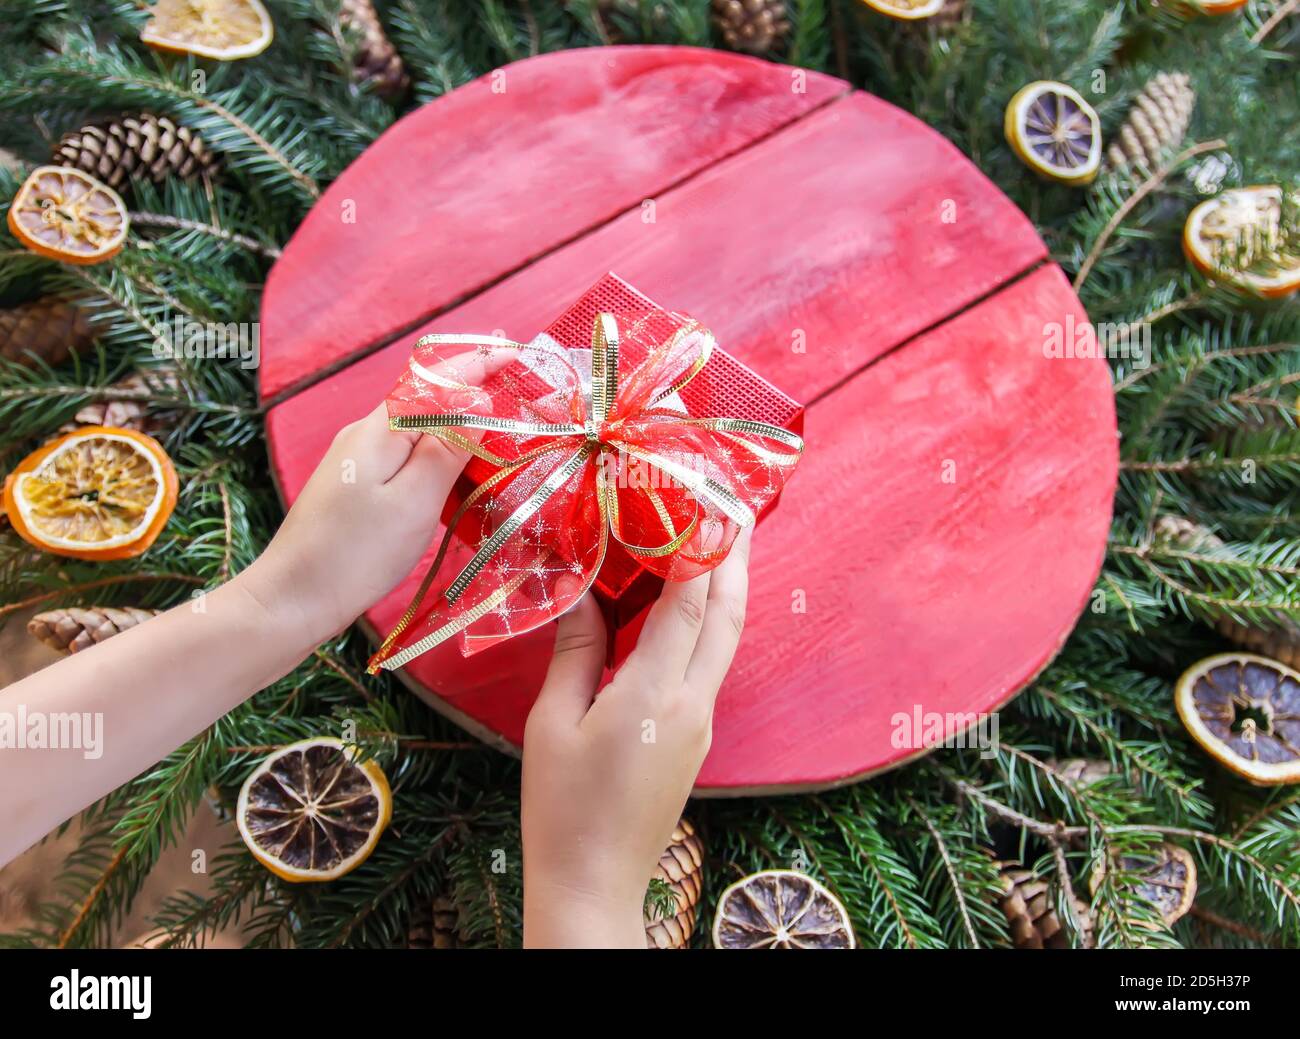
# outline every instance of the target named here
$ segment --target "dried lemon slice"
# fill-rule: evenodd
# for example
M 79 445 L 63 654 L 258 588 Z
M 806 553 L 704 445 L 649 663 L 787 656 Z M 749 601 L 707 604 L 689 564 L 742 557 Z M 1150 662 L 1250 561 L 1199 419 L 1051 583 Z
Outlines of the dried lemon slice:
M 1202 659 L 1179 678 L 1176 689 L 1176 706 L 1183 723 L 1201 746 L 1225 766 L 1259 785 L 1273 785 L 1300 781 L 1300 674 L 1266 657 L 1242 653 L 1228 653 Z
M 357 762 L 340 739 L 317 737 L 284 746 L 267 757 L 245 781 L 238 799 L 235 817 L 240 835 L 255 858 L 278 876 L 292 882 L 328 881 L 341 877 L 363 863 L 373 851 L 392 814 L 391 790 L 383 772 L 374 761 Z
M 1281 187 L 1273 185 L 1228 190 L 1194 208 L 1185 222 L 1183 238 L 1184 250 L 1190 261 L 1205 274 L 1220 278 L 1238 287 L 1265 297 L 1273 298 L 1288 295 L 1300 288 L 1300 255 L 1277 254 L 1281 241 L 1283 194 Z M 1252 266 L 1264 268 L 1251 271 Z
M 234 60 L 255 56 L 265 50 L 272 42 L 274 31 L 270 16 L 260 0 L 156 0 L 151 9 L 151 17 L 141 35 L 142 42 L 162 50 L 190 54 L 222 60 Z
M 159 442 L 137 431 L 109 427 L 84 427 L 47 443 L 23 460 L 4 482 L 4 508 L 16 532 L 29 542 L 56 555 L 93 560 L 121 559 L 141 554 L 155 541 L 171 514 L 177 498 L 178 482 L 174 467 Z
M 928 18 L 938 13 L 943 7 L 947 0 L 863 0 L 867 5 L 881 13 L 897 19 L 914 20 Z
M 88 174 L 68 167 L 42 166 L 33 170 L 14 197 L 7 219 L 9 229 L 24 246 L 40 255 L 77 265 L 89 265 L 108 260 L 121 251 L 129 228 L 129 218 L 125 203 L 115 191 Z
M 1051 81 L 1037 81 L 1024 87 L 1013 96 L 1006 110 L 1004 122 L 1005 135 L 1013 150 L 1031 169 L 1048 178 L 1071 185 L 1087 184 L 1097 177 L 1102 155 L 1102 142 L 1099 117 L 1093 108 L 1077 91 L 1065 84 Z
M 725 889 L 720 898 L 713 928 L 713 943 L 718 949 L 854 949 L 855 938 L 847 912 L 841 902 L 823 885 L 805 874 L 791 870 L 767 870 L 748 876 Z

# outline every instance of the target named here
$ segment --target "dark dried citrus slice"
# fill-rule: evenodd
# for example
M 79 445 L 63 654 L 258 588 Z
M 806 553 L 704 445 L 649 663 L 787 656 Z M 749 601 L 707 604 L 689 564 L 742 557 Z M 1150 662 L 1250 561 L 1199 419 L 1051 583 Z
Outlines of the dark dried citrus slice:
M 1100 121 L 1094 109 L 1077 91 L 1065 84 L 1052 81 L 1037 81 L 1024 87 L 1014 95 L 1007 107 L 1004 123 L 1004 132 L 1011 147 L 1026 164 L 1043 176 L 1069 185 L 1082 185 L 1092 181 L 1099 171 L 1102 154 Z
M 1177 682 L 1176 706 L 1184 725 L 1205 750 L 1229 768 L 1260 786 L 1300 782 L 1300 673 L 1266 657 L 1243 653 L 1228 653 L 1205 658 L 1186 671 Z
M 1197 871 L 1194 859 L 1188 851 L 1176 845 L 1164 843 L 1148 853 L 1121 856 L 1113 861 L 1114 867 L 1129 875 L 1124 884 L 1124 896 L 1136 902 L 1147 904 L 1159 912 L 1166 925 L 1172 925 L 1190 911 L 1198 886 Z M 1106 868 L 1099 862 L 1090 880 L 1091 890 L 1095 893 Z
M 842 904 L 826 887 L 807 875 L 793 870 L 767 870 L 749 876 L 731 885 L 721 894 L 713 928 L 714 946 L 721 949 L 851 949 L 855 947 L 855 938 L 847 912 Z
M 318 737 L 287 745 L 268 756 L 246 780 L 239 795 L 236 818 L 240 834 L 256 859 L 281 878 L 292 882 L 329 881 L 352 871 L 369 857 L 392 815 L 392 797 L 386 777 L 375 761 L 357 762 L 340 739 Z

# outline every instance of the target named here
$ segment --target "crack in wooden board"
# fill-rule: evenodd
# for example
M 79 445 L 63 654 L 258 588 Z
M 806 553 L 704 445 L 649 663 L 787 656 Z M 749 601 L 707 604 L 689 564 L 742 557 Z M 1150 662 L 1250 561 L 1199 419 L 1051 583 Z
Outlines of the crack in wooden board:
M 562 51 L 530 58 L 472 82 L 423 107 L 395 124 L 333 183 L 291 239 L 267 280 L 262 337 L 278 345 L 258 374 L 262 400 L 280 400 L 326 374 L 379 347 L 605 222 L 789 124 L 852 88 L 839 80 L 809 71 L 792 89 L 794 70 L 716 51 L 650 46 L 603 51 Z M 359 298 L 372 305 L 358 309 L 350 301 Z

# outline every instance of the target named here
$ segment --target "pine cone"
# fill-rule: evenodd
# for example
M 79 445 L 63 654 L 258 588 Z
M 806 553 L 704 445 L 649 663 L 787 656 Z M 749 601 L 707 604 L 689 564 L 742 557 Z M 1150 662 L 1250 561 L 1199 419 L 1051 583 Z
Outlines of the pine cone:
M 791 28 L 784 0 L 713 0 L 714 21 L 727 46 L 734 50 L 760 55 L 772 53 L 784 40 Z
M 1131 166 L 1154 170 L 1165 155 L 1177 148 L 1184 138 L 1196 101 L 1195 93 L 1186 74 L 1161 72 L 1148 81 L 1136 97 L 1125 121 L 1107 152 L 1107 164 L 1115 170 Z
M 447 897 L 439 896 L 432 901 L 425 911 L 417 915 L 410 923 L 407 947 L 411 949 L 454 949 L 461 946 L 457 909 Z
M 947 35 L 968 19 L 971 12 L 971 7 L 967 0 L 946 0 L 944 5 L 934 16 L 912 23 L 919 27 L 924 26 L 932 26 L 940 35 Z
M 1109 761 L 1077 758 L 1059 761 L 1050 759 L 1047 764 L 1065 780 L 1073 785 L 1085 787 L 1113 774 L 1114 770 Z
M 644 918 L 648 948 L 682 949 L 687 946 L 695 925 L 702 890 L 704 850 L 703 842 L 690 822 L 683 817 L 674 829 L 670 844 L 661 857 L 654 876 L 666 882 L 675 894 L 679 909 L 674 916 L 666 919 L 658 916 Z
M 166 117 L 145 112 L 87 126 L 79 130 L 65 134 L 54 150 L 53 159 L 55 163 L 78 168 L 94 176 L 114 189 L 120 189 L 128 178 L 146 178 L 158 184 L 173 176 L 185 180 L 213 174 L 218 166 L 217 156 L 211 152 L 198 134 Z
M 42 298 L 0 311 L 0 358 L 32 366 L 28 352 L 51 366 L 58 365 L 91 346 L 96 338 L 94 329 L 86 311 L 68 300 L 52 296 Z
M 1069 935 L 1056 913 L 1054 896 L 1049 884 L 1035 874 L 1020 867 L 1019 863 L 1007 862 L 1002 864 L 1001 874 L 1005 893 L 999 903 L 1010 926 L 1014 946 L 1019 949 L 1071 948 Z M 1091 945 L 1091 916 L 1087 905 L 1081 899 L 1075 898 L 1075 916 L 1081 927 L 1080 940 L 1084 947 Z
M 28 623 L 27 629 L 29 633 L 53 649 L 70 653 L 78 652 L 139 624 L 158 614 L 161 610 L 130 607 L 69 607 L 37 613 Z
M 402 60 L 386 34 L 371 0 L 342 0 L 339 12 L 339 26 L 360 36 L 354 58 L 356 76 L 363 81 L 373 83 L 377 93 L 386 98 L 393 99 L 402 96 L 410 85 Z
M 1269 625 L 1247 626 L 1223 615 L 1214 622 L 1215 629 L 1232 642 L 1248 650 L 1274 659 L 1294 669 L 1300 670 L 1300 623 L 1286 614 L 1279 613 Z M 1164 514 L 1155 525 L 1156 540 L 1189 551 L 1211 551 L 1223 546 L 1223 541 L 1208 529 L 1183 517 Z
M 158 412 L 151 412 L 146 397 L 156 393 L 177 394 L 182 391 L 177 369 L 167 366 L 138 371 L 112 384 L 110 389 L 124 393 L 139 393 L 142 400 L 107 400 L 90 402 L 77 411 L 72 422 L 63 427 L 64 432 L 86 425 L 109 426 L 151 433 L 166 425 Z

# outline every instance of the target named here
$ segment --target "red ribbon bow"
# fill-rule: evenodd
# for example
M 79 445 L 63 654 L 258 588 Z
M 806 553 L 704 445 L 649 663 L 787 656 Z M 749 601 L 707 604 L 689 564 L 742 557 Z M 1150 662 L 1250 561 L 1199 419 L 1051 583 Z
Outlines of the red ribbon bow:
M 593 585 L 611 541 L 666 580 L 687 580 L 719 565 L 737 536 L 781 490 L 803 451 L 801 437 L 776 425 L 736 418 L 687 415 L 676 394 L 704 368 L 715 345 L 714 337 L 695 321 L 657 310 L 633 315 L 597 314 L 590 351 L 567 349 L 544 335 L 527 344 L 487 335 L 437 334 L 420 338 L 406 371 L 387 400 L 391 427 L 436 435 L 487 462 L 493 471 L 463 501 L 450 521 L 433 563 L 407 611 L 370 662 L 369 672 L 396 668 L 458 633 L 467 655 L 539 626 L 568 609 Z M 429 606 L 424 601 L 457 532 L 473 553 Z M 447 360 L 445 347 L 474 347 Z

